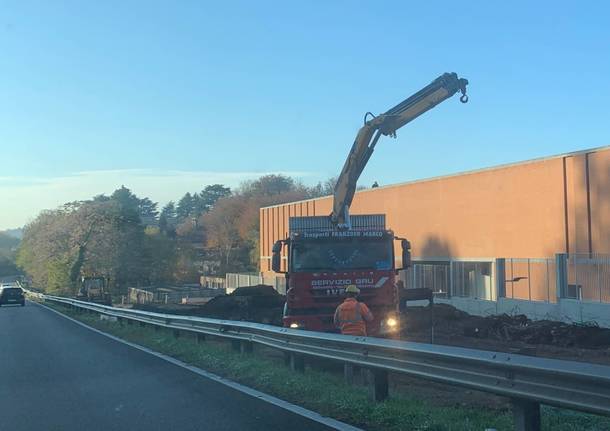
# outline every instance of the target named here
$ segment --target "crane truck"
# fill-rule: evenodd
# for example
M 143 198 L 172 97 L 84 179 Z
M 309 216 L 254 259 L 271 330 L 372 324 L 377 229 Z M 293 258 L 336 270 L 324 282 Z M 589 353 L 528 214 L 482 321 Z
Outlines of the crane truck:
M 289 222 L 289 234 L 287 238 L 275 242 L 272 249 L 272 268 L 274 272 L 286 274 L 287 295 L 282 323 L 286 327 L 329 332 L 336 331 L 333 324 L 334 311 L 343 299 L 345 288 L 352 283 L 360 289 L 360 300 L 366 303 L 374 315 L 374 320 L 368 324 L 368 333 L 374 336 L 391 336 L 399 330 L 399 295 L 396 279 L 398 271 L 409 267 L 411 259 L 411 245 L 407 239 L 396 236 L 393 231 L 386 227 L 384 214 L 350 215 L 349 209 L 355 193 L 358 180 L 381 136 L 395 137 L 398 129 L 459 92 L 462 104 L 467 102 L 466 88 L 468 81 L 454 73 L 445 73 L 428 85 L 388 111 L 376 117 L 368 111 L 364 117 L 364 124 L 359 130 L 334 188 L 332 212 L 329 216 L 290 217 Z M 399 241 L 402 258 L 402 268 L 395 265 L 394 241 Z M 281 271 L 282 250 L 286 246 L 287 271 Z

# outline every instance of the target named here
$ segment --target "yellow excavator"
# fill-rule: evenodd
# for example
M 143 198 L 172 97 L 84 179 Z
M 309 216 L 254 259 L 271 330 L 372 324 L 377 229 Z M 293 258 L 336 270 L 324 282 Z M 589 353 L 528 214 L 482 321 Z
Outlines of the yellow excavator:
M 77 299 L 89 302 L 92 302 L 107 305 L 112 305 L 110 293 L 108 291 L 108 282 L 107 278 L 100 276 L 82 276 L 80 282 L 79 291 L 78 289 Z

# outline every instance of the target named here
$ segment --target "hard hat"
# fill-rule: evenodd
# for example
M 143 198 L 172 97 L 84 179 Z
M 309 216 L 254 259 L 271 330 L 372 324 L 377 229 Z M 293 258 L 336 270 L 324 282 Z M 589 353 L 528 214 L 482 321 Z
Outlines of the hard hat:
M 350 285 L 349 284 L 345 290 L 346 293 L 351 293 L 358 294 L 360 293 L 360 289 L 353 284 Z

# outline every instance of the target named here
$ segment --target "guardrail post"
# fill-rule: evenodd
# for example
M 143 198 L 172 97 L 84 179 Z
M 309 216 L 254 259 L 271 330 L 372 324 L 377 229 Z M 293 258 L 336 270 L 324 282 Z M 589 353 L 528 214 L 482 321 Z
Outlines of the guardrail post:
M 515 427 L 515 431 L 540 431 L 541 429 L 540 404 L 536 402 L 522 399 L 511 399 Z
M 174 338 L 180 338 L 180 330 L 176 329 L 175 330 L 174 328 L 173 333 Z
M 305 366 L 304 355 L 292 352 L 290 354 L 290 364 L 291 370 L 296 372 L 303 373 L 304 373 L 305 369 Z
M 354 368 L 353 364 L 349 363 L 344 363 L 344 379 L 346 384 L 352 385 L 354 381 Z
M 199 333 L 197 333 L 196 338 L 197 343 L 200 344 L 204 342 L 205 342 L 206 338 L 205 334 Z
M 240 351 L 242 354 L 246 354 L 254 352 L 253 351 L 253 344 L 251 341 L 247 341 L 243 340 L 245 341 L 241 341 L 240 346 Z
M 140 321 L 139 324 L 140 327 L 146 327 L 146 323 L 142 321 Z
M 376 369 L 372 369 L 370 372 L 371 379 L 372 377 L 371 391 L 370 395 L 372 400 L 378 402 L 383 401 L 388 398 L 389 394 L 389 388 L 388 373 L 386 370 Z
M 125 319 L 127 320 L 127 323 L 128 325 L 132 325 L 133 324 L 133 320 L 129 319 Z

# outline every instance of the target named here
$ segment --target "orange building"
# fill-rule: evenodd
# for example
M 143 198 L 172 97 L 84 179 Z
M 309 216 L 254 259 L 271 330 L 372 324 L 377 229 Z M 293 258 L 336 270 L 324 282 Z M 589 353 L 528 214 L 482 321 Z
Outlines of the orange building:
M 578 281 L 579 269 L 569 270 L 586 258 L 590 262 L 605 263 L 610 251 L 610 147 L 594 149 L 451 175 L 368 189 L 357 192 L 350 210 L 352 214 L 385 213 L 388 226 L 398 235 L 410 239 L 415 264 L 413 269 L 403 276 L 409 287 L 430 286 L 441 296 L 481 298 L 487 300 L 496 300 L 497 296 L 552 302 L 561 296 L 610 303 L 610 264 L 596 269 L 597 273 L 592 275 L 585 270 Z M 260 266 L 263 273 L 271 273 L 271 248 L 274 242 L 287 236 L 289 216 L 327 215 L 331 213 L 332 196 L 267 207 L 260 210 Z M 557 254 L 566 254 L 567 278 L 565 292 L 557 292 Z M 588 281 L 596 276 L 597 282 Z

